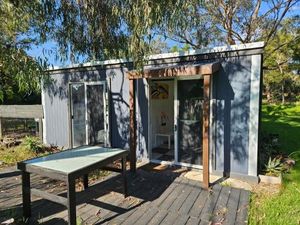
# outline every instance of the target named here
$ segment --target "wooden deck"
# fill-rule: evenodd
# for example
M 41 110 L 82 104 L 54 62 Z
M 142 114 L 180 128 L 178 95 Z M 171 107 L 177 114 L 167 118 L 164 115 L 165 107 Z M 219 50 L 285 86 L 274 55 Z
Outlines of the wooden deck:
M 247 191 L 220 185 L 218 184 L 214 185 L 211 191 L 203 190 L 199 181 L 190 180 L 184 177 L 184 173 L 176 173 L 168 171 L 156 172 L 150 170 L 138 169 L 135 174 L 128 174 L 128 188 L 129 196 L 125 199 L 122 194 L 122 177 L 116 174 L 111 174 L 102 180 L 97 182 L 86 191 L 77 192 L 77 217 L 81 224 L 138 224 L 165 224 L 176 224 L 180 225 L 189 224 L 246 224 L 248 216 L 249 192 Z M 21 193 L 20 176 L 13 173 L 7 173 L 6 175 L 0 174 L 0 223 L 7 219 L 21 215 Z M 67 224 L 67 211 L 63 206 L 44 200 L 32 197 L 32 205 L 33 217 L 27 224 Z M 64 195 L 65 186 L 61 183 L 46 179 L 37 176 L 33 176 L 32 181 L 32 186 Z

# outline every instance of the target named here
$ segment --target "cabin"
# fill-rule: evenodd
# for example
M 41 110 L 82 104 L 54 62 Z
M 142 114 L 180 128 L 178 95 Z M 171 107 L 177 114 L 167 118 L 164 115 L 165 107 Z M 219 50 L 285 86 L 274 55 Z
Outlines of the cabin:
M 45 144 L 56 145 L 65 148 L 70 148 L 83 145 L 98 145 L 130 149 L 130 160 L 131 170 L 135 171 L 136 161 L 141 161 L 182 166 L 203 170 L 203 180 L 208 179 L 209 174 L 224 175 L 257 182 L 258 178 L 258 159 L 260 112 L 262 85 L 263 42 L 200 49 L 193 51 L 152 55 L 148 57 L 142 71 L 134 71 L 132 61 L 123 59 L 100 61 L 54 68 L 50 70 L 52 82 L 45 86 L 42 92 L 43 120 L 43 139 Z

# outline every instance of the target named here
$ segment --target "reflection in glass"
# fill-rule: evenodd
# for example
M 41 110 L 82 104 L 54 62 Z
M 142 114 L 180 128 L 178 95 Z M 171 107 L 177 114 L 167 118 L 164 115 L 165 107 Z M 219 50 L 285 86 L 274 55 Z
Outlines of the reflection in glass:
M 85 145 L 86 143 L 86 135 L 85 114 L 85 101 L 84 84 L 82 83 L 78 83 L 74 84 L 71 84 L 71 93 L 72 119 L 73 143 L 73 147 L 78 146 Z
M 202 114 L 203 92 L 203 80 L 197 79 L 199 80 L 178 80 L 178 95 L 179 107 L 178 130 L 178 161 L 180 162 L 198 165 L 202 165 Z
M 105 142 L 106 133 L 105 130 L 104 109 L 104 86 L 102 85 L 87 85 L 87 113 L 89 124 L 88 137 L 89 143 L 90 145 L 103 144 L 104 146 Z

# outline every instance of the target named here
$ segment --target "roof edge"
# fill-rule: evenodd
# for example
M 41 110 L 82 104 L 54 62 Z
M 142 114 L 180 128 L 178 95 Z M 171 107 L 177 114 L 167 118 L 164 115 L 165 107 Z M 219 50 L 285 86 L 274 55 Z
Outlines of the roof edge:
M 170 58 L 189 56 L 197 55 L 214 53 L 221 52 L 227 52 L 245 50 L 249 50 L 253 49 L 264 48 L 264 42 L 254 42 L 250 43 L 233 45 L 218 46 L 210 48 L 204 48 L 195 50 L 187 51 L 183 51 L 171 53 L 167 53 L 157 54 L 151 55 L 145 58 L 147 60 L 154 60 Z M 85 63 L 73 64 L 66 66 L 53 66 L 48 68 L 48 71 L 53 71 L 57 70 L 68 69 L 84 67 L 103 66 L 108 65 L 112 65 L 128 63 L 132 62 L 132 59 L 110 59 L 112 60 L 97 61 L 93 61 Z

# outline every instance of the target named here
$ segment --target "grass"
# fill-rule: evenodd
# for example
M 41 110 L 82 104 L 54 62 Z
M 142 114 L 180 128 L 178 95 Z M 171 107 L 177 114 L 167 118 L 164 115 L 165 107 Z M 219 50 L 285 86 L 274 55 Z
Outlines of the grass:
M 38 154 L 33 151 L 26 146 L 24 145 L 19 145 L 19 146 L 7 148 L 3 147 L 4 148 L 0 148 L 0 159 L 2 162 L 3 163 L 0 167 L 4 167 L 16 165 L 17 162 L 21 161 L 38 156 Z
M 283 183 L 280 192 L 277 194 L 270 194 L 262 192 L 258 193 L 254 193 L 251 197 L 249 224 L 280 225 L 284 224 L 287 225 L 291 225 L 300 224 L 300 160 L 298 159 L 295 166 L 289 173 L 283 174 Z M 263 105 L 262 112 L 262 131 L 270 133 L 279 133 L 280 150 L 284 153 L 289 154 L 296 151 L 300 151 L 300 104 L 292 104 L 290 105 Z
M 25 136 L 27 137 L 23 138 L 21 144 L 17 146 L 8 147 L 0 146 L 0 162 L 1 160 L 0 168 L 3 167 L 12 166 L 16 165 L 17 162 L 40 156 L 58 151 L 59 151 L 59 149 L 55 147 L 51 147 L 44 146 L 41 142 L 39 138 L 31 136 Z

